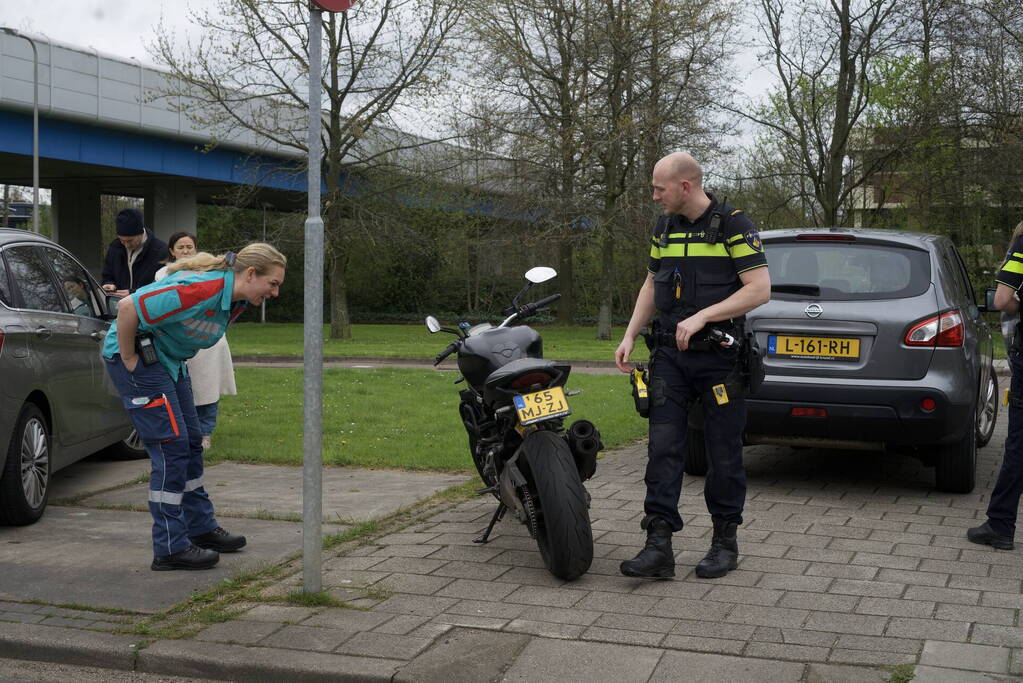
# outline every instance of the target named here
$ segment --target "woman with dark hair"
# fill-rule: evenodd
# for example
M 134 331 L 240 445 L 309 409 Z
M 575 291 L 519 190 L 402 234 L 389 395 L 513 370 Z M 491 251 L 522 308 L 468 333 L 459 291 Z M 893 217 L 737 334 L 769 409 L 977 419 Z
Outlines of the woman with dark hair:
M 198 351 L 195 356 L 187 361 L 188 371 L 192 381 L 192 391 L 202 437 L 202 447 L 205 452 L 211 447 L 211 438 L 216 426 L 220 397 L 224 395 L 235 395 L 237 391 L 233 369 L 233 362 L 226 334 L 212 347 Z M 194 234 L 180 230 L 169 237 L 167 264 L 155 274 L 155 281 L 159 281 L 166 276 L 169 266 L 179 259 L 189 258 L 197 253 L 197 240 Z
M 219 552 L 235 552 L 246 545 L 245 537 L 229 533 L 216 522 L 213 505 L 203 486 L 203 456 L 199 423 L 193 401 L 191 383 L 185 362 L 201 349 L 212 347 L 224 334 L 227 327 L 250 304 L 259 306 L 266 298 L 277 297 L 285 275 L 286 258 L 269 244 L 253 243 L 238 252 L 219 256 L 203 253 L 169 264 L 167 277 L 137 290 L 119 302 L 117 317 L 107 333 L 102 352 L 112 380 L 151 459 L 148 506 L 154 521 L 152 531 L 154 554 L 151 570 L 209 569 L 219 561 Z

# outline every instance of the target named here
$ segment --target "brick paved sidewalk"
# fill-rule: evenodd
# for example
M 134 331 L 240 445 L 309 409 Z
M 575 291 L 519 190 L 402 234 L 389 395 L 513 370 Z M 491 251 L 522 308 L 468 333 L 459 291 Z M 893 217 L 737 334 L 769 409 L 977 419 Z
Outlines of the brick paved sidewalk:
M 1006 424 L 1003 418 L 991 445 L 980 452 L 978 488 L 967 496 L 932 491 L 933 472 L 909 458 L 887 458 L 881 454 L 758 447 L 746 449 L 749 489 L 746 523 L 740 530 L 740 568 L 719 580 L 700 580 L 690 571 L 709 545 L 710 521 L 702 502 L 702 478 L 686 479 L 681 510 L 688 526 L 674 539 L 680 573 L 676 581 L 656 582 L 622 578 L 617 565 L 641 547 L 644 448 L 636 445 L 605 458 L 590 483 L 596 556 L 588 575 L 568 585 L 545 572 L 534 542 L 520 525 L 507 519 L 498 525 L 490 545 L 472 544 L 494 508 L 491 498 L 471 501 L 325 563 L 325 588 L 367 611 L 255 605 L 236 622 L 210 626 L 199 639 L 335 653 L 361 658 L 386 658 L 399 666 L 440 643 L 456 627 L 554 639 L 531 641 L 530 648 L 554 648 L 555 660 L 572 659 L 572 651 L 611 666 L 624 656 L 632 679 L 672 675 L 665 662 L 683 663 L 694 652 L 773 660 L 756 666 L 776 666 L 777 680 L 801 680 L 814 670 L 821 680 L 887 680 L 882 667 L 917 664 L 918 682 L 944 666 L 962 673 L 931 680 L 989 680 L 966 672 L 1023 676 L 1023 631 L 1018 628 L 1023 574 L 1021 551 L 994 551 L 965 541 L 964 530 L 981 519 L 997 468 Z M 528 650 L 510 665 L 509 679 L 527 659 Z M 296 575 L 278 590 L 294 590 L 301 580 Z M 583 680 L 600 673 L 583 669 L 571 680 Z M 638 647 L 601 649 L 599 643 Z
M 495 508 L 492 498 L 471 500 L 342 555 L 328 553 L 324 560 L 324 589 L 361 609 L 321 608 L 249 603 L 234 620 L 208 626 L 192 639 L 156 641 L 137 651 L 130 637 L 30 624 L 8 641 L 0 637 L 0 655 L 43 659 L 55 640 L 65 640 L 80 662 L 181 675 L 239 678 L 337 679 L 435 681 L 481 680 L 644 681 L 665 680 L 786 681 L 886 681 L 896 665 L 915 667 L 915 682 L 1017 680 L 1023 676 L 1023 631 L 1019 627 L 1023 551 L 994 551 L 965 541 L 965 529 L 981 519 L 997 469 L 1005 430 L 1004 415 L 991 445 L 979 452 L 978 488 L 967 496 L 933 492 L 933 472 L 910 458 L 860 452 L 835 452 L 762 446 L 746 449 L 749 490 L 746 521 L 739 533 L 740 568 L 717 581 L 697 579 L 691 569 L 708 547 L 711 528 L 702 497 L 702 478 L 687 478 L 681 507 L 687 527 L 674 538 L 679 570 L 675 581 L 654 582 L 625 578 L 618 573 L 619 561 L 632 556 L 645 540 L 638 524 L 642 516 L 644 447 L 638 445 L 608 455 L 590 482 L 596 557 L 588 575 L 567 585 L 544 570 L 534 542 L 520 525 L 506 517 L 486 547 L 472 544 Z M 281 596 L 301 587 L 300 571 L 267 590 Z

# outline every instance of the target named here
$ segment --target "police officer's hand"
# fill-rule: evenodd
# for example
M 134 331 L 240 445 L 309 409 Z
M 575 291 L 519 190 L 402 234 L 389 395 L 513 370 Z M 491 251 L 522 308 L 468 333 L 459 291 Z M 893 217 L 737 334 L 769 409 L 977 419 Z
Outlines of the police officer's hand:
M 139 356 L 136 354 L 126 358 L 122 356 L 122 362 L 127 370 L 130 372 L 134 372 L 138 364 L 139 360 Z
M 683 351 L 688 349 L 690 338 L 704 328 L 706 323 L 703 319 L 701 315 L 698 313 L 683 320 L 677 324 L 676 331 L 676 342 L 678 349 Z
M 634 340 L 626 337 L 622 341 L 616 350 L 615 355 L 615 360 L 617 368 L 624 373 L 631 373 L 631 368 L 626 365 L 634 347 Z

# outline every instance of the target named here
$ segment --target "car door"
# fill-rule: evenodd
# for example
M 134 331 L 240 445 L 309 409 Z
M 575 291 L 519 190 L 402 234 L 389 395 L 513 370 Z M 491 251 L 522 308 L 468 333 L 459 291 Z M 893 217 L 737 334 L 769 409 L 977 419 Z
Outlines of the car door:
M 93 435 L 123 429 L 125 421 L 123 406 L 119 397 L 110 380 L 100 352 L 109 324 L 101 315 L 106 298 L 84 268 L 64 251 L 46 246 L 41 252 L 43 259 L 53 272 L 64 296 L 69 313 L 75 316 L 78 324 L 76 345 L 88 354 L 91 364 L 91 371 L 88 407 L 84 408 L 91 414 L 89 421 Z
M 16 291 L 14 296 L 27 332 L 24 337 L 33 369 L 50 405 L 52 422 L 51 427 L 54 444 L 60 446 L 55 451 L 54 469 L 61 467 L 64 462 L 56 462 L 62 449 L 89 439 L 100 429 L 94 419 L 93 356 L 97 354 L 96 341 L 81 333 L 80 317 L 71 313 L 65 297 L 46 263 L 46 247 L 35 243 L 10 246 L 6 251 L 7 261 Z

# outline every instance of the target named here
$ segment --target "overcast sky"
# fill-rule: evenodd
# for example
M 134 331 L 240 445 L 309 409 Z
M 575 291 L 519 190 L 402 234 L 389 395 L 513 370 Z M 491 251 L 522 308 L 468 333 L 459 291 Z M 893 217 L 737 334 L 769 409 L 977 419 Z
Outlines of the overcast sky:
M 34 2 L 29 0 L 0 0 L 0 25 L 44 35 L 52 39 L 78 46 L 90 46 L 102 52 L 125 58 L 135 58 L 147 63 L 153 63 L 146 51 L 146 44 L 152 42 L 162 14 L 165 23 L 177 36 L 184 37 L 199 30 L 188 19 L 187 8 L 199 8 L 215 5 L 211 0 L 95 0 L 47 0 Z

